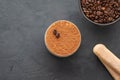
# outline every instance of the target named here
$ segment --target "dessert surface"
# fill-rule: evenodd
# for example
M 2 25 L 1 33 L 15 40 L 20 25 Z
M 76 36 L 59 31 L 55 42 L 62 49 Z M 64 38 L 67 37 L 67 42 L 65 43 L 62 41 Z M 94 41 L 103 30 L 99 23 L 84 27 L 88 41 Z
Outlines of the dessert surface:
M 61 57 L 72 55 L 75 51 L 76 53 L 76 51 L 79 47 L 81 42 L 81 35 L 79 31 L 79 30 L 76 25 L 71 22 L 64 20 L 61 20 L 57 21 L 51 24 L 48 28 L 45 35 L 45 42 L 47 47 L 50 51 L 52 53 L 58 56 L 62 56 Z

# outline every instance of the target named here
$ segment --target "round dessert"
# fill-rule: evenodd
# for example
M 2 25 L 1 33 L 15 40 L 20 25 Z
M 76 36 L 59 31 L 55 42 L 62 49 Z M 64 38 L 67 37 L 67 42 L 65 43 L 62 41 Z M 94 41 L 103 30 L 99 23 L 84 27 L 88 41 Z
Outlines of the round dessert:
M 61 57 L 67 57 L 75 53 L 79 47 L 81 42 L 81 35 L 79 30 L 76 25 L 69 21 L 65 20 L 61 20 L 57 21 L 50 25 L 45 34 L 45 42 L 46 46 L 51 53 L 56 56 Z

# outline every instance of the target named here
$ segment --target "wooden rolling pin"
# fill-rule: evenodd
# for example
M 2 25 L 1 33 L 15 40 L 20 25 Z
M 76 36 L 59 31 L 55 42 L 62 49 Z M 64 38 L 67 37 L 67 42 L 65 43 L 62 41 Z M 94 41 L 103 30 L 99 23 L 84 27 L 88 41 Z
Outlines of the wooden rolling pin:
M 93 51 L 95 54 L 97 56 L 107 69 L 115 80 L 120 80 L 120 59 L 116 57 L 113 53 L 102 44 L 97 44 L 93 49 Z

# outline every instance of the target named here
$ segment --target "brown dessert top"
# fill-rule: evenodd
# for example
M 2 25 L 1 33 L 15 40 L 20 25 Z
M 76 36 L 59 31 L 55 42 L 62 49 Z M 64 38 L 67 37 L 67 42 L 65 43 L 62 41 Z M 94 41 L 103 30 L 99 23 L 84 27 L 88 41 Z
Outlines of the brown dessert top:
M 78 48 L 80 44 L 81 40 L 81 36 L 79 31 L 77 27 L 72 23 L 68 21 L 64 20 L 60 20 L 58 21 L 57 21 L 50 25 L 50 26 L 47 30 L 45 36 L 45 43 L 49 51 L 53 54 L 60 57 L 65 57 L 66 55 L 66 57 L 73 54 Z

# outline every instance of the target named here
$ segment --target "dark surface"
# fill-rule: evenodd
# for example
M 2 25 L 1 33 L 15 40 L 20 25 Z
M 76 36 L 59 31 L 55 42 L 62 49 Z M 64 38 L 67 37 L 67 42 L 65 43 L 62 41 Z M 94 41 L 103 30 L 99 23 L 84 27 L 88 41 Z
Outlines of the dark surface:
M 115 24 L 110 26 L 104 27 L 100 27 L 93 24 L 87 21 L 79 11 L 78 1 L 76 0 L 0 0 L 0 80 L 113 80 L 111 76 L 93 53 L 92 50 L 93 46 L 98 43 L 104 43 L 111 51 L 115 53 L 116 56 L 120 57 L 120 44 L 119 46 L 120 40 L 120 21 Z M 44 41 L 44 34 L 49 25 L 53 22 L 60 19 L 65 19 L 73 22 L 77 25 L 81 32 L 82 36 L 82 42 L 81 46 L 77 52 L 76 53 L 76 54 L 70 57 L 62 59 L 55 57 L 50 54 L 49 53 L 45 46 Z

